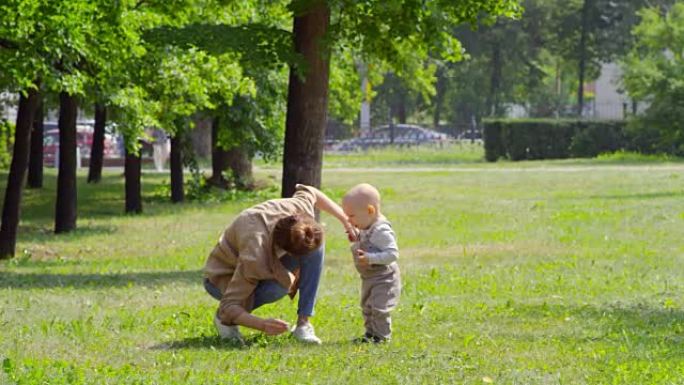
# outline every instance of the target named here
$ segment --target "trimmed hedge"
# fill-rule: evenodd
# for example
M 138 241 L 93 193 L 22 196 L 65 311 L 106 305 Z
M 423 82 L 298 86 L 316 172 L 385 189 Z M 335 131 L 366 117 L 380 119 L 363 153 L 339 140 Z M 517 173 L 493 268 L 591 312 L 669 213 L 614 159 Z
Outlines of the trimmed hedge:
M 496 119 L 498 120 L 485 120 L 484 131 L 485 158 L 492 163 L 500 158 L 506 158 L 516 161 L 521 160 L 560 159 L 572 157 L 593 157 L 605 152 L 612 152 L 626 147 L 628 142 L 626 133 L 626 121 L 602 121 L 539 119 L 513 120 Z

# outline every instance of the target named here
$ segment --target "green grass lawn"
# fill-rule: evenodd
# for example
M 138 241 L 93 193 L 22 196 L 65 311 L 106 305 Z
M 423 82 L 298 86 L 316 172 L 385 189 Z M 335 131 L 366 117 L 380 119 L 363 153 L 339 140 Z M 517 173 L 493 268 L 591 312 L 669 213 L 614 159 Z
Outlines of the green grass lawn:
M 108 174 L 100 186 L 79 185 L 79 230 L 67 235 L 53 236 L 54 174 L 48 174 L 48 185 L 43 191 L 26 191 L 17 258 L 0 263 L 0 384 L 331 384 L 449 384 L 453 383 L 558 384 L 660 384 L 684 382 L 684 167 L 680 163 L 616 166 L 610 163 L 571 161 L 451 165 L 448 170 L 427 169 L 367 170 L 362 162 L 335 158 L 337 167 L 324 172 L 324 190 L 337 200 L 350 185 L 365 181 L 379 186 L 384 199 L 383 208 L 398 234 L 404 287 L 401 302 L 394 314 L 394 340 L 381 346 L 354 345 L 349 341 L 363 332 L 358 302 L 360 286 L 341 227 L 330 216 L 322 216 L 328 230 L 326 264 L 314 323 L 324 345 L 304 346 L 286 336 L 268 337 L 246 330 L 250 346 L 243 349 L 218 340 L 211 322 L 217 303 L 203 291 L 200 268 L 222 230 L 240 210 L 277 190 L 221 202 L 172 205 L 154 196 L 165 175 L 144 175 L 145 211 L 142 216 L 123 216 L 123 181 L 119 174 Z M 285 300 L 258 310 L 256 314 L 295 321 L 296 303 Z M 267 181 L 278 169 L 260 169 L 259 176 Z

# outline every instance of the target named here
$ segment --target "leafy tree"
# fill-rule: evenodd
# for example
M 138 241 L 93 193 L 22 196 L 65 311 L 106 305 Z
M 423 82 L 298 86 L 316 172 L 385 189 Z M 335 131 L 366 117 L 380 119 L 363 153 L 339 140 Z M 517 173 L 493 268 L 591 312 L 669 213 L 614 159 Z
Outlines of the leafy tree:
M 649 106 L 644 116 L 637 119 L 632 126 L 641 142 L 645 143 L 639 150 L 648 152 L 663 151 L 680 155 L 684 154 L 684 31 L 684 3 L 676 3 L 668 10 L 658 7 L 646 8 L 639 12 L 642 21 L 632 30 L 636 39 L 636 44 L 623 62 L 624 74 L 623 83 L 632 98 L 646 102 Z
M 321 181 L 322 143 L 326 120 L 329 80 L 329 58 L 331 47 L 337 44 L 358 51 L 362 62 L 369 63 L 379 61 L 388 64 L 400 78 L 409 78 L 401 75 L 409 73 L 407 64 L 423 61 L 433 52 L 438 53 L 447 60 L 458 60 L 461 56 L 461 45 L 450 33 L 453 26 L 463 23 L 474 23 L 484 14 L 488 17 L 503 15 L 512 16 L 518 14 L 519 8 L 517 1 L 471 1 L 449 2 L 438 1 L 420 2 L 410 1 L 358 2 L 350 0 L 326 1 L 294 1 L 291 5 L 294 17 L 293 32 L 294 50 L 304 58 L 305 68 L 291 67 L 285 137 L 282 194 L 288 196 L 292 195 L 296 183 L 307 183 L 318 187 Z M 300 72 L 305 74 L 302 79 Z

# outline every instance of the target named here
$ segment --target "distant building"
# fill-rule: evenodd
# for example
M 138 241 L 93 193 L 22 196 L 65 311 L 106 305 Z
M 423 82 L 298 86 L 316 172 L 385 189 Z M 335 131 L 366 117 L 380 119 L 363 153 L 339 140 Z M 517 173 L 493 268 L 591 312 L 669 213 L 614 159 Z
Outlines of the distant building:
M 0 119 L 6 120 L 12 122 L 16 122 L 17 107 L 16 102 L 14 95 L 3 91 L 0 95 Z
M 601 73 L 599 77 L 595 82 L 595 95 L 593 113 L 593 117 L 599 119 L 624 119 L 628 108 L 631 108 L 631 102 L 625 92 L 620 89 L 620 84 L 622 72 L 619 66 L 615 63 L 606 63 L 601 65 Z

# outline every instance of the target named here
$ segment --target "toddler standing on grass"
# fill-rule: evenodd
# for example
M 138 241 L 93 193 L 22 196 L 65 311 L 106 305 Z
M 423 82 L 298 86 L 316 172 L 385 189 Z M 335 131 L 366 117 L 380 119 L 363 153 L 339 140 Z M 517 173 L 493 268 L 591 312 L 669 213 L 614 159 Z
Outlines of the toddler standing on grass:
M 391 335 L 391 320 L 390 313 L 398 304 L 401 288 L 400 272 L 397 262 L 399 254 L 395 234 L 389 221 L 380 212 L 380 195 L 377 189 L 371 185 L 363 183 L 356 186 L 349 190 L 343 198 L 342 207 L 350 223 L 359 230 L 351 247 L 355 265 L 362 279 L 361 305 L 365 327 L 365 334 L 354 341 L 364 343 L 370 342 L 377 343 L 390 341 Z

